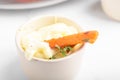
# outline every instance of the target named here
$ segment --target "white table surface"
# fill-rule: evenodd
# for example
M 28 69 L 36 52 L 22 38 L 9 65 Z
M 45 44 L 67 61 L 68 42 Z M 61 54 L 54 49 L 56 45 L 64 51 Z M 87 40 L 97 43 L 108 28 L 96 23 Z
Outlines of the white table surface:
M 31 18 L 38 15 L 60 15 L 69 17 L 73 19 L 85 30 L 98 30 L 99 32 L 99 36 L 95 44 L 91 45 L 87 44 L 86 46 L 86 50 L 82 57 L 82 62 L 79 75 L 77 76 L 76 80 L 120 80 L 120 35 L 119 37 L 120 31 L 120 22 L 115 21 L 106 16 L 101 7 L 101 5 L 100 0 L 70 0 L 70 1 L 56 5 L 51 6 L 42 8 L 25 10 L 0 10 L 0 80 L 27 80 L 20 66 L 19 59 L 16 51 L 15 40 L 15 33 L 18 27 L 23 24 Z

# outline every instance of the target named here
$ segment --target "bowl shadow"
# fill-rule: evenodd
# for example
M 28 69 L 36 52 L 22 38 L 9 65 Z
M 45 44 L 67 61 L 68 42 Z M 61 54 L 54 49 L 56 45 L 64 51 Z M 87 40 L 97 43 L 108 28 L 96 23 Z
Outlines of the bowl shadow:
M 10 63 L 8 63 L 10 64 L 6 66 L 6 71 L 5 69 L 4 76 L 5 80 L 28 80 L 24 74 L 20 66 L 20 64 L 19 60 L 16 59 Z

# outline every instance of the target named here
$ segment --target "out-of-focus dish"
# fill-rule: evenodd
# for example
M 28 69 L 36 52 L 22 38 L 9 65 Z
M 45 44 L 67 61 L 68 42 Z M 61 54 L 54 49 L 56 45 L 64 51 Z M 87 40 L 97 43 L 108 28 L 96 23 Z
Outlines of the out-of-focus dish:
M 102 4 L 102 7 L 104 11 L 109 17 L 118 21 L 120 21 L 120 0 L 101 0 Z
M 53 5 L 64 2 L 64 1 L 68 1 L 66 0 L 38 0 L 27 2 L 22 2 L 25 0 L 18 0 L 16 3 L 15 0 L 0 0 L 0 9 L 29 9 L 33 8 L 44 7 L 48 6 Z M 27 1 L 28 1 L 29 0 L 27 0 Z

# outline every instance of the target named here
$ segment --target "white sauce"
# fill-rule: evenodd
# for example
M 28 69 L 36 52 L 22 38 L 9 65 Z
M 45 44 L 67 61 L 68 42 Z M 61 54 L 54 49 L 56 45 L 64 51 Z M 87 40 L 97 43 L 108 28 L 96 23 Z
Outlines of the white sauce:
M 54 52 L 49 46 L 50 45 L 46 42 L 44 42 L 44 40 L 48 40 L 53 38 L 57 38 L 69 35 L 78 33 L 78 31 L 76 30 L 77 29 L 71 26 L 67 26 L 66 24 L 62 23 L 58 23 L 48 26 L 43 27 L 36 31 L 32 31 L 31 33 L 25 34 L 24 33 L 24 37 L 23 35 L 21 39 L 21 44 L 23 48 L 25 51 L 25 55 L 28 60 L 30 60 L 34 57 L 40 58 L 47 59 L 51 58 L 55 53 Z

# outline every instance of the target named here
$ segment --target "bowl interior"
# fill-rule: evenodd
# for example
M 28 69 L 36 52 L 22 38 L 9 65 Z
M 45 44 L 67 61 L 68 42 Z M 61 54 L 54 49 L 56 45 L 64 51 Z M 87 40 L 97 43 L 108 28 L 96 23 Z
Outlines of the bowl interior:
M 31 20 L 18 29 L 16 36 L 16 43 L 19 50 L 22 51 L 23 54 L 24 52 L 21 46 L 21 37 L 25 35 L 27 33 L 29 33 L 33 31 L 37 30 L 42 27 L 48 26 L 56 23 L 64 23 L 69 26 L 75 27 L 78 31 L 79 32 L 83 31 L 82 30 L 79 26 L 79 25 L 72 21 L 68 19 L 63 17 L 52 16 L 49 16 L 45 17 L 38 17 Z

